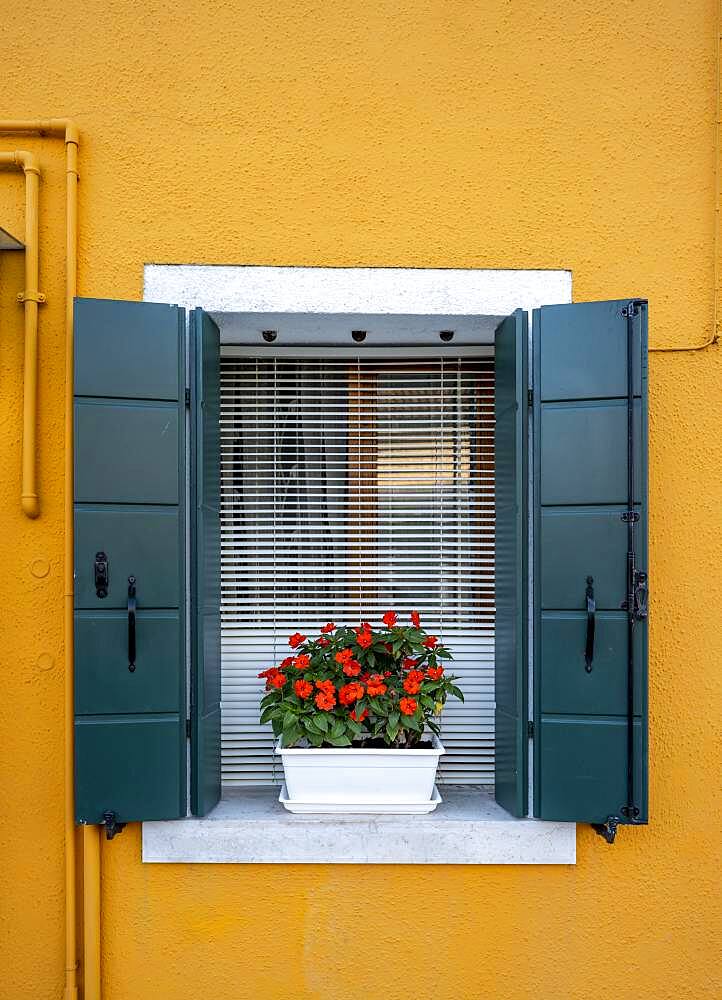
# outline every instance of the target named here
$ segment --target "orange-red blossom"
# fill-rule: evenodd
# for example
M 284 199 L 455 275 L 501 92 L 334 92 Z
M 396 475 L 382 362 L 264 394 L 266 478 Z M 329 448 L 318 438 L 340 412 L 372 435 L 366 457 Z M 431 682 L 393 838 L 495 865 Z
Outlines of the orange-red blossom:
M 364 693 L 364 689 L 362 685 L 356 682 L 352 682 L 343 686 L 339 691 L 339 699 L 342 704 L 347 706 L 363 697 Z

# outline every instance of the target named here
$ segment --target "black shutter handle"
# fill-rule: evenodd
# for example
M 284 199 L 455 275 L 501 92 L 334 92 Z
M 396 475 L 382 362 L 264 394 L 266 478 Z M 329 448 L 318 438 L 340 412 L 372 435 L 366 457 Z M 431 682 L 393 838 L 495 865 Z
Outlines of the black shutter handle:
M 594 654 L 595 624 L 596 603 L 594 595 L 593 582 L 593 576 L 587 576 L 586 599 L 587 621 L 585 653 L 585 670 L 589 674 L 592 670 Z
M 127 602 L 128 624 L 128 668 L 131 673 L 135 671 L 136 667 L 136 578 L 132 575 L 128 577 L 128 598 Z

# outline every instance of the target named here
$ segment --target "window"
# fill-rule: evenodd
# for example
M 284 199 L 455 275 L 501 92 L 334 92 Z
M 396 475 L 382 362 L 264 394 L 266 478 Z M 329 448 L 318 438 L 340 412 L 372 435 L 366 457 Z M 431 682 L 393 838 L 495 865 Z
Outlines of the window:
M 297 629 L 314 636 L 327 620 L 352 624 L 367 618 L 376 622 L 391 607 L 406 619 L 413 608 L 419 610 L 428 629 L 450 646 L 465 698 L 464 705 L 451 700 L 442 718 L 442 737 L 447 753 L 441 760 L 439 779 L 445 783 L 494 784 L 494 567 L 494 403 L 493 360 L 488 357 L 415 356 L 412 347 L 403 359 L 380 354 L 300 359 L 286 356 L 226 357 L 221 362 L 221 495 L 223 782 L 232 785 L 277 782 L 271 727 L 258 725 L 259 670 L 287 655 L 287 636 Z
M 342 271 L 160 267 L 145 294 L 154 298 L 184 296 L 193 310 L 157 304 L 79 299 L 75 316 L 75 692 L 76 814 L 79 822 L 164 821 L 194 815 L 228 816 L 221 795 L 221 548 L 220 341 L 237 347 L 222 364 L 264 389 L 247 397 L 259 421 L 281 415 L 291 434 L 267 433 L 263 450 L 245 428 L 224 451 L 224 460 L 241 440 L 243 468 L 258 455 L 256 478 L 276 481 L 231 497 L 231 550 L 239 523 L 260 542 L 263 513 L 270 512 L 271 550 L 244 557 L 224 604 L 264 651 L 283 615 L 302 617 L 319 602 L 353 610 L 416 605 L 414 573 L 418 564 L 431 569 L 424 612 L 451 644 L 473 649 L 482 692 L 483 626 L 494 613 L 494 797 L 507 813 L 561 823 L 590 822 L 611 839 L 617 824 L 647 821 L 646 564 L 647 491 L 646 303 L 639 300 L 551 305 L 547 272 Z M 464 773 L 485 777 L 483 748 L 473 743 L 490 711 L 479 698 L 480 712 L 457 716 L 446 775 L 449 811 L 419 827 L 421 860 L 434 861 L 438 834 L 446 838 L 446 859 L 456 858 L 454 837 L 443 832 L 443 815 L 466 816 L 453 783 Z M 491 471 L 484 415 L 493 381 L 494 576 L 490 578 L 491 539 L 484 512 Z M 310 589 L 290 574 L 312 533 L 325 533 Z M 351 343 L 361 308 L 381 311 L 364 317 L 371 334 L 363 346 L 338 347 L 339 324 Z M 313 415 L 299 390 L 311 370 L 327 389 Z M 468 861 L 477 859 L 478 803 L 494 803 L 482 790 L 471 802 Z M 241 772 L 236 801 L 251 803 L 248 775 Z M 377 838 L 373 860 L 387 860 L 382 830 L 364 832 Z M 322 839 L 298 860 L 321 860 Z M 272 352 L 261 331 L 279 327 Z M 493 345 L 493 361 L 471 349 Z M 455 330 L 453 348 L 438 331 Z M 329 434 L 309 433 L 315 419 Z

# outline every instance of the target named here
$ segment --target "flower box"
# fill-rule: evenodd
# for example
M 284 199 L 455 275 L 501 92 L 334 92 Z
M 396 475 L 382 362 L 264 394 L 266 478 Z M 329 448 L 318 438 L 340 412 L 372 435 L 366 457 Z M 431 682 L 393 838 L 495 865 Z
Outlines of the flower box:
M 279 739 L 276 750 L 283 762 L 285 781 L 279 801 L 291 812 L 321 813 L 333 812 L 350 813 L 426 813 L 436 808 L 441 798 L 434 784 L 439 758 L 446 751 L 437 736 L 433 734 L 432 747 L 398 748 L 394 747 L 374 748 L 305 748 L 301 747 L 283 748 Z

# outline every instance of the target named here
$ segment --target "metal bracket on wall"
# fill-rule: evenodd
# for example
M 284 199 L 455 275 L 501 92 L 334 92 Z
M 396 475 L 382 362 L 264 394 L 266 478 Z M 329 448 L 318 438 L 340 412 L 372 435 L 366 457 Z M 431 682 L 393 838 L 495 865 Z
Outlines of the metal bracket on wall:
M 592 823 L 591 825 L 597 834 L 603 837 L 608 844 L 614 844 L 619 822 L 618 816 L 609 816 L 604 823 Z
M 107 811 L 103 813 L 103 825 L 105 826 L 106 836 L 107 840 L 111 840 L 126 827 L 126 823 L 117 821 L 117 814 L 113 811 Z

